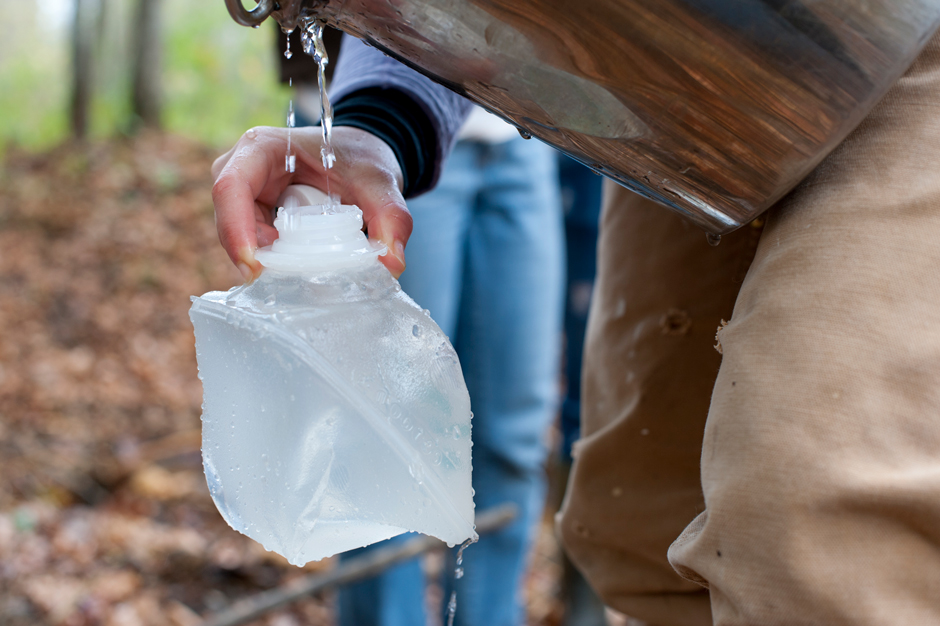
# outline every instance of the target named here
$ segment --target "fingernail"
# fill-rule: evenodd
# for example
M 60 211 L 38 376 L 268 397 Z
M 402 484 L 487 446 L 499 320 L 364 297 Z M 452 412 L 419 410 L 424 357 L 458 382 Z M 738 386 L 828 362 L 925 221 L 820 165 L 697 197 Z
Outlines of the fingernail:
M 253 279 L 253 274 L 251 270 L 247 264 L 241 262 L 237 264 L 237 267 L 244 279 L 245 283 L 250 283 Z
M 254 257 L 254 248 L 245 246 L 239 250 L 238 259 L 236 265 L 243 277 L 246 284 L 251 282 L 259 276 L 262 270 L 261 266 Z
M 401 264 L 401 269 L 397 273 L 398 275 L 394 277 L 397 278 L 405 271 L 405 244 L 397 240 L 392 243 L 392 254 Z
M 390 245 L 387 244 L 387 252 L 383 257 L 382 263 L 383 263 L 395 279 L 399 278 L 405 269 L 404 252 L 404 244 L 396 240 Z

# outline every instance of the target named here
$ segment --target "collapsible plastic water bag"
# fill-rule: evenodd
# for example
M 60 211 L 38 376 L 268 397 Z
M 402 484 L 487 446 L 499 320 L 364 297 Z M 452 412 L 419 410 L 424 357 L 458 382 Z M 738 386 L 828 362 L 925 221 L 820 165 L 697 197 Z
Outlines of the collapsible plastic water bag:
M 361 211 L 349 206 L 303 206 L 315 189 L 290 188 L 275 222 L 281 237 L 272 246 L 258 251 L 257 258 L 267 269 L 251 284 L 194 298 L 190 314 L 195 331 L 198 366 L 203 386 L 203 459 L 209 490 L 222 516 L 234 528 L 299 565 L 411 531 L 434 535 L 452 546 L 475 536 L 471 481 L 470 403 L 457 355 L 439 327 L 403 291 L 377 258 L 384 251 L 363 236 Z

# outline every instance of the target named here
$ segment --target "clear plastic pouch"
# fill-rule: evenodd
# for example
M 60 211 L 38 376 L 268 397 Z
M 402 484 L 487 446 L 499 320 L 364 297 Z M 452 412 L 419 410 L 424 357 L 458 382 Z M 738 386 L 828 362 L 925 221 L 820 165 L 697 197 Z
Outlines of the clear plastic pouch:
M 256 257 L 267 268 L 253 284 L 194 297 L 190 315 L 195 331 L 198 366 L 203 386 L 203 458 L 209 490 L 222 516 L 234 528 L 298 565 L 411 531 L 434 535 L 452 546 L 475 537 L 471 479 L 470 404 L 457 355 L 439 327 L 403 291 L 376 257 L 383 252 L 363 236 L 361 212 L 356 207 L 299 206 L 312 192 L 296 188 L 289 191 L 275 223 L 281 237 L 271 248 L 259 250 Z

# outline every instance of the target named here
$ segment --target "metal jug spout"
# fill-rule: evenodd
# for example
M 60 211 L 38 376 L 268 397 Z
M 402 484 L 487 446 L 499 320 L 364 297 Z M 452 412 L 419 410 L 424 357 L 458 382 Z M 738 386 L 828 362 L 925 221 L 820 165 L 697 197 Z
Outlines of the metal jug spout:
M 231 16 L 238 24 L 257 28 L 263 21 L 270 17 L 276 20 L 284 32 L 291 32 L 299 25 L 303 11 L 303 0 L 259 0 L 255 8 L 250 10 L 246 9 L 240 0 L 225 0 L 227 8 Z
M 525 132 L 569 154 L 601 174 L 684 215 L 715 235 L 725 234 L 754 219 L 802 180 L 861 120 L 914 59 L 940 23 L 940 1 L 921 0 L 579 0 L 262 0 L 254 10 L 246 11 L 239 0 L 225 0 L 236 22 L 254 26 L 271 14 L 288 31 L 310 16 L 362 39 L 506 119 Z

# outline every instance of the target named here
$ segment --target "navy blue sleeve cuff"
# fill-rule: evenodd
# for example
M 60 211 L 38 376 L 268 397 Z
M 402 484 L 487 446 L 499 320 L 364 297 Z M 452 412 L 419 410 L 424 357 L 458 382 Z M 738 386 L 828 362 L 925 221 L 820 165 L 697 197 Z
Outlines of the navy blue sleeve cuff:
M 417 191 L 425 191 L 433 180 L 437 138 L 430 120 L 420 105 L 406 93 L 398 89 L 377 87 L 355 91 L 343 97 L 333 107 L 333 126 L 352 126 L 371 133 L 390 146 L 402 170 L 404 182 L 403 196 L 408 199 Z

